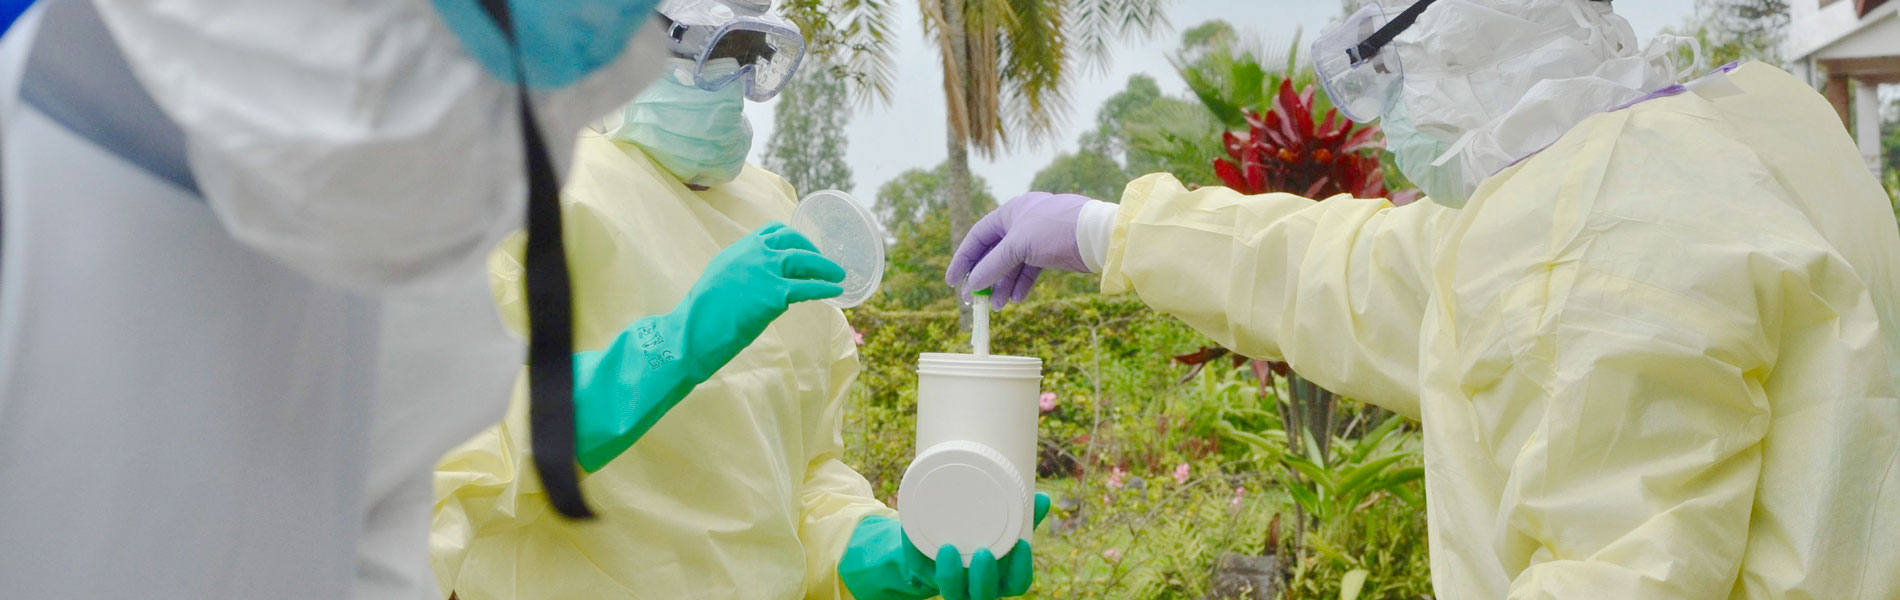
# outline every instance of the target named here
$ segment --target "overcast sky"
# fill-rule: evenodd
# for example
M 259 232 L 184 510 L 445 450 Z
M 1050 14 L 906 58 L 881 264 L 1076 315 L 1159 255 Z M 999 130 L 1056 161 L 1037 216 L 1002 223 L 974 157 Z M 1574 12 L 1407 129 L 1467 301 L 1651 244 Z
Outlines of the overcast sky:
M 1072 96 L 1074 107 L 1065 117 L 1060 143 L 1034 148 L 1017 148 L 988 161 L 972 155 L 972 171 L 989 181 L 992 192 L 1002 201 L 1026 191 L 1034 176 L 1059 153 L 1074 150 L 1079 136 L 1092 126 L 1095 113 L 1105 100 L 1122 90 L 1131 75 L 1143 73 L 1153 76 L 1166 94 L 1185 96 L 1188 89 L 1167 62 L 1167 54 L 1178 46 L 1179 32 L 1212 19 L 1224 19 L 1274 45 L 1290 44 L 1296 32 L 1303 31 L 1309 41 L 1341 10 L 1333 0 L 1176 0 L 1168 13 L 1173 27 L 1146 41 L 1134 40 L 1115 50 L 1109 73 L 1086 73 L 1076 79 Z M 898 18 L 901 38 L 896 47 L 896 78 L 892 105 L 859 109 L 850 124 L 848 161 L 855 175 L 855 194 L 863 203 L 873 203 L 878 187 L 907 169 L 934 167 L 946 158 L 946 130 L 939 63 L 934 50 L 924 39 L 914 2 L 899 2 L 906 12 Z M 1618 2 L 1616 10 L 1628 19 L 1644 41 L 1666 27 L 1679 23 L 1692 13 L 1694 0 L 1643 0 Z M 774 102 L 754 107 L 749 111 L 755 126 L 754 160 L 758 160 L 774 127 L 771 112 Z

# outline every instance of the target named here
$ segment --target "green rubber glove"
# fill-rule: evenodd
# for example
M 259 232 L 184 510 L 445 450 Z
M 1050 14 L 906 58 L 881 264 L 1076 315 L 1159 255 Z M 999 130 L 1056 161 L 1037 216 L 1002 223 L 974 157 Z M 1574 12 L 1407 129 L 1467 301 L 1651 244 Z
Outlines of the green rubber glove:
M 684 299 L 669 313 L 641 319 L 625 329 L 605 350 L 575 354 L 576 452 L 582 467 L 591 474 L 624 452 L 694 388 L 704 382 L 751 343 L 794 303 L 841 296 L 845 270 L 822 255 L 806 237 L 781 223 L 772 223 L 737 241 L 714 257 Z
M 865 518 L 856 528 L 838 567 L 839 575 L 853 596 L 860 600 L 920 600 L 940 595 L 946 600 L 993 600 L 1027 594 L 1033 581 L 1033 553 L 1028 541 L 1019 541 L 1000 563 L 987 549 L 979 550 L 966 569 L 954 547 L 947 544 L 938 549 L 934 560 L 915 547 L 904 534 L 898 519 L 878 515 Z M 1035 498 L 1034 524 L 1038 526 L 1050 509 L 1049 495 L 1038 492 Z

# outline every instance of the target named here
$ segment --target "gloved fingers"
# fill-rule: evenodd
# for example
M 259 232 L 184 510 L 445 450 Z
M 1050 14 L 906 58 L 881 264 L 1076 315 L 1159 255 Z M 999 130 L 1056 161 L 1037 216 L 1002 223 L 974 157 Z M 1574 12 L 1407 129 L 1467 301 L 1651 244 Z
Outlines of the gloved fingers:
M 813 300 L 819 300 L 833 298 L 840 296 L 844 293 L 844 288 L 836 283 L 817 281 L 796 280 L 788 282 L 786 297 L 787 305 Z
M 1027 593 L 1033 584 L 1034 570 L 1034 561 L 1030 543 L 1019 539 L 1015 546 L 1005 557 L 1001 587 L 1001 595 L 1007 597 L 1020 596 Z
M 804 250 L 790 250 L 782 252 L 781 269 L 781 276 L 792 279 L 814 280 L 835 283 L 841 283 L 846 277 L 846 271 L 832 260 L 816 252 Z
M 970 600 L 995 600 L 1000 597 L 1001 578 L 1002 574 L 997 560 L 988 549 L 982 549 L 976 553 L 968 570 L 969 592 Z
M 1022 268 L 1019 264 L 1016 269 L 1005 275 L 988 288 L 990 292 L 988 299 L 994 309 L 1000 310 L 1006 305 L 1014 292 L 1013 286 L 1017 280 L 1016 274 Z
M 1009 301 L 1019 303 L 1024 301 L 1033 289 L 1034 285 L 1043 269 L 1036 266 L 1025 265 L 1016 275 L 1016 281 L 1012 288 L 1013 293 Z
M 945 544 L 938 551 L 935 562 L 935 577 L 941 597 L 945 600 L 970 600 L 968 572 L 962 563 L 961 557 L 953 545 Z
M 1014 280 L 1008 278 L 1022 268 L 1027 253 L 1021 246 L 1025 243 L 1020 237 L 1009 237 L 998 244 L 979 260 L 969 272 L 968 278 L 962 282 L 964 289 L 973 290 L 992 289 L 992 299 L 1006 302 L 1013 292 L 1013 288 L 1001 287 L 1005 282 L 1014 285 Z
M 790 227 L 776 222 L 759 231 L 766 247 L 776 250 L 801 250 L 818 253 L 818 249 L 805 235 Z
M 749 235 L 763 239 L 768 238 L 779 230 L 787 228 L 787 225 L 779 221 L 772 221 L 761 226 Z
M 1032 528 L 1038 527 L 1048 513 L 1051 507 L 1051 497 L 1046 493 L 1036 492 L 1034 502 L 1034 520 Z
M 1004 223 L 1001 211 L 992 211 L 974 225 L 958 248 L 946 273 L 946 283 L 954 287 L 959 287 L 965 284 L 975 268 L 992 253 L 993 249 L 1007 237 L 1007 228 Z M 982 289 L 987 286 L 967 288 L 968 289 Z

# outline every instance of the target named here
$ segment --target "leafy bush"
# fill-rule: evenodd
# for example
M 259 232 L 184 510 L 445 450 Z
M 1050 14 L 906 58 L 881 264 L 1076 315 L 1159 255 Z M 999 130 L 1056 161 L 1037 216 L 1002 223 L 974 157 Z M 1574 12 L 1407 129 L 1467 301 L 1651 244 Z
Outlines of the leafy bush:
M 1030 598 L 1200 598 L 1207 594 L 1212 567 L 1224 552 L 1257 555 L 1277 551 L 1270 534 L 1277 516 L 1292 513 L 1292 501 L 1279 489 L 1286 444 L 1274 407 L 1284 391 L 1259 386 L 1248 367 L 1191 370 L 1166 358 L 1212 343 L 1174 319 L 1149 310 L 1136 299 L 1088 295 L 1014 306 L 994 315 L 992 347 L 999 353 L 1039 357 L 1046 361 L 1038 488 L 1051 494 L 1056 505 L 1036 537 L 1038 581 Z M 863 372 L 846 418 L 847 462 L 865 474 L 881 499 L 891 503 L 914 450 L 915 362 L 921 352 L 959 352 L 968 345 L 953 310 L 903 312 L 858 308 L 849 317 L 862 335 Z M 1363 598 L 1417 598 L 1409 590 L 1426 590 L 1423 511 L 1382 490 L 1379 502 L 1359 503 L 1311 533 L 1314 551 L 1291 568 L 1289 598 L 1339 598 L 1339 578 L 1358 568 L 1369 572 Z M 1380 469 L 1415 467 L 1415 455 L 1388 462 L 1384 457 L 1417 451 L 1417 433 L 1393 424 L 1377 438 L 1335 440 L 1334 455 L 1384 462 Z M 1365 468 L 1338 457 L 1328 468 Z

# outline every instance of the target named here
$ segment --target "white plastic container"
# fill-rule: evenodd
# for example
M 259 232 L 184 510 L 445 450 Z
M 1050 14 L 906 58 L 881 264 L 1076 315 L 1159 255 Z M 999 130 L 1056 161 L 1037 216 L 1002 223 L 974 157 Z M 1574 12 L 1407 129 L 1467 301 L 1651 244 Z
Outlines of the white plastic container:
M 917 455 L 906 472 L 899 490 L 898 509 L 905 533 L 922 552 L 933 557 L 943 544 L 954 544 L 967 566 L 978 550 L 987 549 L 1000 559 L 1019 541 L 1032 539 L 1041 360 L 1036 358 L 961 354 L 922 354 L 918 366 Z

